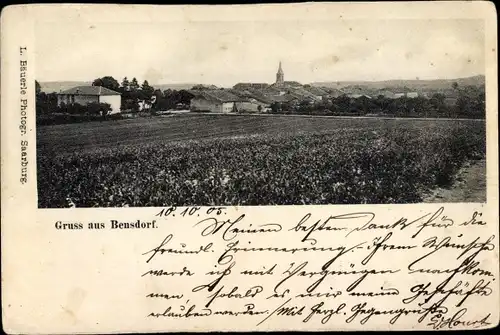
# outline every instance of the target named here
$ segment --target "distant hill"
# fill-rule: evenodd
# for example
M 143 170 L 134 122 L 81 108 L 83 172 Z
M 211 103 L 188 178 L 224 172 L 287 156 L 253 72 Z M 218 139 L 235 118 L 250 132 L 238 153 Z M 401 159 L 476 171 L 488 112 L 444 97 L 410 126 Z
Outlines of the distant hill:
M 351 81 L 329 82 L 315 82 L 310 84 L 313 86 L 340 89 L 348 87 L 355 87 L 359 89 L 378 90 L 386 88 L 391 89 L 402 90 L 407 89 L 419 91 L 432 90 L 432 91 L 439 90 L 446 90 L 450 88 L 453 82 L 457 82 L 459 86 L 468 86 L 466 85 L 480 86 L 485 84 L 485 77 L 481 75 L 471 77 L 452 79 L 420 80 L 397 80 L 375 81 Z
M 155 89 L 159 89 L 162 91 L 170 89 L 173 90 L 186 90 L 190 89 L 194 86 L 198 84 L 194 83 L 179 83 L 177 84 L 162 84 L 152 85 Z
M 397 80 L 375 81 L 350 81 L 328 82 L 314 82 L 310 84 L 312 86 L 340 90 L 346 93 L 373 93 L 384 89 L 401 92 L 414 91 L 424 92 L 425 91 L 443 91 L 450 90 L 454 82 L 457 82 L 459 86 L 466 86 L 470 85 L 477 86 L 485 85 L 485 77 L 481 75 L 471 77 L 452 79 L 422 80 Z M 42 91 L 48 93 L 62 91 L 76 86 L 91 85 L 91 81 L 55 81 L 51 82 L 40 82 Z M 152 85 L 155 89 L 159 89 L 163 91 L 168 89 L 175 90 L 188 90 L 197 85 L 196 83 L 178 83 L 176 84 L 162 84 Z
M 74 87 L 79 86 L 91 85 L 92 83 L 91 81 L 85 82 L 87 81 L 55 81 L 51 82 L 39 82 L 41 86 L 41 90 L 46 93 L 58 92 L 66 90 Z M 189 89 L 198 84 L 194 83 L 180 83 L 178 84 L 162 84 L 152 85 L 155 89 L 159 89 L 163 91 L 168 89 L 175 90 Z

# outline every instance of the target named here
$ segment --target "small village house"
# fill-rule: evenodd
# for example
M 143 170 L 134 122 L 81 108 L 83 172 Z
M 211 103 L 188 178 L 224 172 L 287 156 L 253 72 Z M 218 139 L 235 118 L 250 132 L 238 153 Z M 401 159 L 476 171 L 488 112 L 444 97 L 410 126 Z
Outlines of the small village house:
M 146 100 L 143 99 L 138 101 L 138 108 L 139 112 L 146 111 L 150 110 L 152 107 L 152 102 L 147 100 Z
M 79 86 L 57 93 L 57 103 L 59 107 L 63 103 L 67 105 L 74 104 L 87 105 L 91 103 L 108 103 L 111 107 L 110 114 L 115 114 L 120 112 L 121 100 L 121 93 L 99 86 Z
M 217 113 L 246 112 L 259 112 L 259 106 L 261 106 L 260 110 L 264 110 L 268 105 L 255 99 L 247 99 L 234 94 L 226 90 L 203 90 L 198 92 L 192 91 L 192 93 L 196 95 L 191 99 L 190 107 L 191 111 L 201 111 Z
M 233 111 L 235 107 L 236 102 L 242 101 L 242 98 L 230 93 L 223 90 L 204 90 L 197 92 L 192 91 L 195 96 L 191 99 L 190 106 L 191 111 L 201 111 L 217 113 L 229 113 Z
M 358 99 L 361 98 L 372 99 L 372 97 L 368 95 L 364 94 L 359 94 L 355 93 L 353 94 L 348 94 L 347 96 L 350 98 Z
M 418 92 L 406 92 L 404 93 L 396 93 L 394 96 L 394 98 L 399 98 L 404 97 L 411 98 L 415 98 L 419 97 L 419 96 Z
M 265 83 L 239 83 L 233 86 L 233 88 L 237 90 L 260 89 L 265 89 L 269 87 L 269 84 Z
M 246 99 L 249 101 L 245 101 L 237 102 L 236 104 L 238 111 L 242 112 L 253 113 L 259 113 L 268 112 L 271 110 L 270 105 L 270 103 L 250 97 L 250 98 Z

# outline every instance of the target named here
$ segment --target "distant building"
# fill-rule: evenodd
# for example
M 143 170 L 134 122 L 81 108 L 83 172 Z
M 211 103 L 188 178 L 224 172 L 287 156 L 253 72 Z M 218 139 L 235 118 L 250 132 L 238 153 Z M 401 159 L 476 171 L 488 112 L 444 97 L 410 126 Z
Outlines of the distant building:
M 342 90 L 336 89 L 329 89 L 328 93 L 328 97 L 337 98 L 341 96 L 345 95 L 345 94 Z
M 302 84 L 296 81 L 284 81 L 284 73 L 281 61 L 280 61 L 278 66 L 278 70 L 276 74 L 276 79 L 275 83 L 271 84 L 263 83 L 238 83 L 232 87 L 236 91 L 235 93 L 239 95 L 242 93 L 247 94 L 251 92 L 258 92 L 263 93 L 267 95 L 283 95 L 288 94 L 290 89 L 302 88 L 304 86 Z M 310 88 L 311 90 L 315 90 L 315 92 L 309 92 L 310 95 L 322 96 L 326 96 L 328 94 L 326 92 L 320 89 Z
M 57 93 L 57 103 L 60 107 L 63 103 L 67 105 L 74 104 L 86 105 L 92 103 L 108 103 L 111 107 L 110 115 L 111 114 L 119 113 L 121 104 L 121 93 L 99 86 L 79 86 Z
M 307 88 L 307 89 L 301 86 L 302 87 L 290 87 L 289 90 L 290 93 L 300 99 L 311 99 L 316 101 L 320 101 L 324 98 L 321 92 L 314 92 L 311 88 Z
M 218 89 L 218 87 L 214 85 L 209 85 L 197 84 L 190 89 L 193 90 L 213 90 Z
M 284 94 L 286 95 L 277 96 L 273 96 L 272 98 L 273 102 L 284 103 L 293 104 L 291 105 L 297 104 L 297 106 L 300 100 L 297 96 L 290 94 Z
M 138 103 L 138 110 L 141 111 L 146 111 L 151 109 L 152 105 L 153 104 L 149 101 L 145 100 L 139 100 Z
M 409 98 L 417 98 L 419 96 L 418 92 L 407 92 L 405 93 L 398 93 L 394 94 L 394 98 L 406 97 Z
M 387 90 L 382 90 L 377 92 L 377 96 L 382 96 L 386 98 L 393 99 L 395 98 L 395 93 L 392 92 Z
M 235 95 L 224 90 L 203 90 L 198 92 L 192 92 L 195 96 L 191 99 L 190 103 L 190 107 L 191 111 L 202 111 L 218 113 L 229 113 L 233 111 L 235 107 L 235 103 L 243 100 L 239 96 Z
M 245 98 L 234 94 L 226 90 L 204 90 L 196 93 L 194 98 L 191 99 L 190 107 L 191 111 L 201 111 L 217 113 L 248 112 L 261 112 L 266 111 L 269 106 L 269 104 L 254 98 Z
M 276 80 L 275 84 L 278 86 L 283 86 L 284 82 L 284 71 L 282 69 L 282 65 L 280 60 L 278 70 L 276 74 Z
M 270 85 L 266 83 L 239 83 L 233 86 L 233 88 L 237 90 L 250 90 L 254 89 L 258 90 L 265 89 Z
M 236 108 L 238 112 L 245 113 L 261 113 L 271 111 L 270 104 L 264 101 L 258 100 L 254 98 L 250 98 L 246 101 L 236 102 Z
M 324 90 L 317 87 L 312 86 L 304 87 L 305 91 L 306 90 L 313 95 L 318 98 L 322 98 L 327 96 L 330 94 Z
M 303 86 L 302 84 L 296 81 L 284 81 L 283 86 L 294 87 L 299 87 Z
M 419 94 L 416 92 L 408 92 L 406 95 L 406 97 L 411 98 L 415 98 L 419 97 Z
M 364 98 L 371 99 L 371 96 L 364 94 L 348 94 L 347 96 L 351 98 L 357 99 L 360 98 Z

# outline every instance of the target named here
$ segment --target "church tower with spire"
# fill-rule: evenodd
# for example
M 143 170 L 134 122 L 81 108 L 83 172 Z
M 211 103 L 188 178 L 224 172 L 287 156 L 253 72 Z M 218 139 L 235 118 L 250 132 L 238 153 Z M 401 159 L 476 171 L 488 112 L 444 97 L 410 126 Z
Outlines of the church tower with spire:
M 284 73 L 282 69 L 282 65 L 280 60 L 278 71 L 276 75 L 276 85 L 281 86 L 284 84 Z

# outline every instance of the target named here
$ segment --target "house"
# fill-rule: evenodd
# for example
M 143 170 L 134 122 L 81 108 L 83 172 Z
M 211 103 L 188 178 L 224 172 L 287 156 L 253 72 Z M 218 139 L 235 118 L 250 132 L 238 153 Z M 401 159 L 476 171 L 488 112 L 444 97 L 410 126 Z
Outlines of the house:
M 328 97 L 337 98 L 345 94 L 346 93 L 341 90 L 333 88 L 334 89 L 328 89 Z
M 233 88 L 237 90 L 248 90 L 257 89 L 257 90 L 266 89 L 270 85 L 266 83 L 239 83 L 233 86 Z
M 290 87 L 301 87 L 302 85 L 302 84 L 296 81 L 284 81 L 283 86 Z
M 197 84 L 190 89 L 193 90 L 213 90 L 220 89 L 217 86 L 213 85 L 207 85 Z
M 351 98 L 358 99 L 358 98 L 362 98 L 371 99 L 371 96 L 364 94 L 348 94 L 347 96 Z
M 292 89 L 290 89 L 290 93 L 299 99 L 311 99 L 316 101 L 320 101 L 322 100 L 322 96 L 310 92 L 309 90 L 302 87 L 296 87 Z
M 238 112 L 247 113 L 259 113 L 266 112 L 270 111 L 270 104 L 251 98 L 249 98 L 248 101 L 244 101 L 236 102 L 236 108 Z
M 385 90 L 379 90 L 376 96 L 382 96 L 389 99 L 394 99 L 395 97 L 395 93 L 391 92 L 393 91 Z
M 204 90 L 196 92 L 193 89 L 192 93 L 196 95 L 191 99 L 190 104 L 190 111 L 202 111 L 218 113 L 229 113 L 237 110 L 238 104 L 247 100 L 225 90 Z
M 142 99 L 144 100 L 138 100 L 138 110 L 141 111 L 145 111 L 150 110 L 152 106 L 152 102 L 147 100 Z
M 273 96 L 272 99 L 273 103 L 285 103 L 291 105 L 296 106 L 299 104 L 300 100 L 298 97 L 292 94 L 288 94 L 284 95 L 278 96 Z
M 317 99 L 323 99 L 323 97 L 326 97 L 330 94 L 324 90 L 317 87 L 312 86 L 308 86 L 303 88 L 308 91 L 310 93 Z
M 417 98 L 419 96 L 418 92 L 407 92 L 405 93 L 396 93 L 394 97 L 397 98 L 405 97 L 410 98 Z
M 59 107 L 62 104 L 75 104 L 86 105 L 92 103 L 108 103 L 111 107 L 110 115 L 111 114 L 119 113 L 121 104 L 121 93 L 99 86 L 79 86 L 57 93 L 57 103 Z

